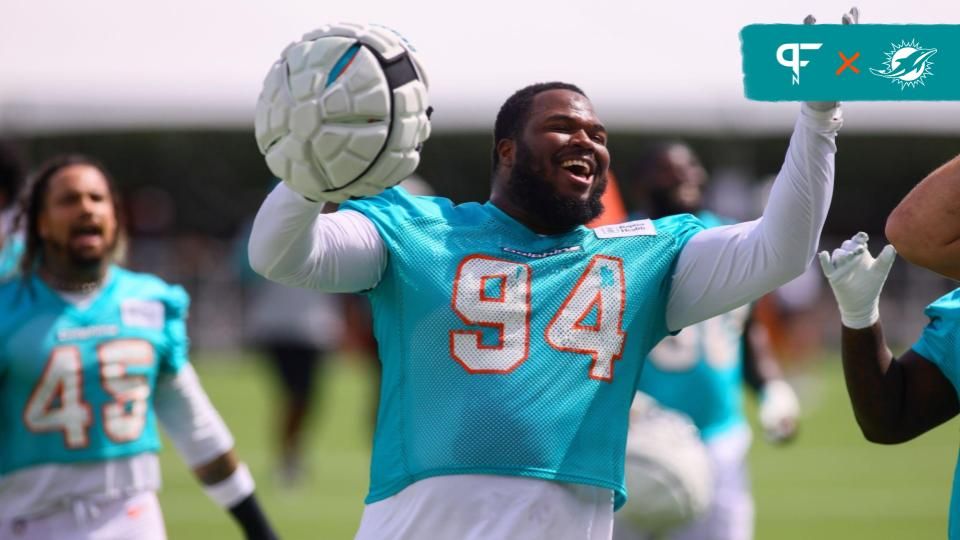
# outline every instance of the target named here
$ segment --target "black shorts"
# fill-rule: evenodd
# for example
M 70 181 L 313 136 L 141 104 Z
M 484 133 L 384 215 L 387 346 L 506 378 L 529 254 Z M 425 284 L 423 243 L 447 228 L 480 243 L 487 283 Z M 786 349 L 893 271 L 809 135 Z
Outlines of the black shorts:
M 270 358 L 272 364 L 276 369 L 283 387 L 293 399 L 308 400 L 313 390 L 315 374 L 317 368 L 319 357 L 323 351 L 315 347 L 300 344 L 274 343 L 264 347 Z

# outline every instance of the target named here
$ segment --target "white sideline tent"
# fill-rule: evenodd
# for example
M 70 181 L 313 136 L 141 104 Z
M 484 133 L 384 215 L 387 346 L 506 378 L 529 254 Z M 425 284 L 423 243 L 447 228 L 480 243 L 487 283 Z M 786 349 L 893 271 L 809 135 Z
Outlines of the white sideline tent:
M 322 23 L 344 20 L 381 23 L 400 30 L 417 46 L 429 71 L 435 130 L 490 129 L 499 104 L 516 88 L 535 81 L 564 80 L 580 84 L 593 100 L 602 119 L 612 128 L 716 133 L 783 132 L 791 128 L 797 104 L 750 102 L 743 97 L 739 29 L 750 23 L 799 23 L 807 13 L 814 13 L 821 22 L 836 22 L 854 0 L 780 3 L 757 0 L 717 2 L 649 2 L 635 0 L 553 1 L 492 0 L 465 2 L 434 0 L 169 0 L 160 3 L 140 0 L 5 0 L 0 6 L 0 134 L 26 135 L 81 130 L 182 127 L 252 128 L 253 108 L 264 73 L 286 44 Z M 960 133 L 960 103 L 885 103 L 849 103 L 845 108 L 847 131 Z M 860 5 L 865 23 L 960 24 L 960 2 L 865 0 Z

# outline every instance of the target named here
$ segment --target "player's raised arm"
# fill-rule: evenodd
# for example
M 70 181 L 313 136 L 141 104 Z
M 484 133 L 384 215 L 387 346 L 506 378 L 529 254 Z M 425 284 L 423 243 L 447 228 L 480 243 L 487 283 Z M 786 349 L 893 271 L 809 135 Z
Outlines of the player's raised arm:
M 818 111 L 805 104 L 797 121 L 785 160 L 775 182 L 762 217 L 757 220 L 703 231 L 695 235 L 681 252 L 673 279 L 667 314 L 668 328 L 676 330 L 747 303 L 802 274 L 815 254 L 832 195 L 834 175 L 835 135 L 841 124 L 839 109 Z
M 357 211 L 344 211 L 322 214 L 323 204 L 310 201 L 290 189 L 284 184 L 279 184 L 263 203 L 255 218 L 249 242 L 250 266 L 264 277 L 291 286 L 311 288 L 333 292 L 355 292 L 371 288 L 378 283 L 387 260 L 386 248 L 372 222 Z
M 677 329 L 744 304 L 800 275 L 814 256 L 832 196 L 836 132 L 843 123 L 837 102 L 810 102 L 803 105 L 793 133 L 784 163 L 776 179 L 763 215 L 759 220 L 704 231 L 694 236 L 681 253 L 674 278 L 667 315 L 668 328 Z M 859 13 L 854 8 L 841 19 L 845 25 L 858 22 Z M 804 23 L 811 24 L 815 21 L 809 15 Z
M 668 328 L 675 330 L 747 303 L 800 275 L 814 257 L 832 196 L 836 148 L 835 137 L 843 122 L 837 102 L 808 102 L 802 106 L 783 165 L 775 181 L 766 207 L 760 220 L 711 229 L 696 234 L 686 245 L 679 257 L 671 291 L 667 313 Z M 843 16 L 843 24 L 857 23 L 859 15 L 855 8 Z M 810 16 L 804 23 L 813 23 Z
M 880 322 L 878 301 L 881 289 L 897 253 L 888 245 L 875 260 L 867 250 L 867 234 L 860 233 L 829 255 L 826 251 L 820 254 L 821 267 L 829 281 L 841 313 L 842 329 L 842 358 L 846 383 L 856 419 L 865 437 L 874 443 L 891 444 L 907 441 L 945 422 L 960 412 L 960 402 L 947 374 L 956 375 L 955 363 L 950 359 L 954 352 L 950 348 L 956 328 L 956 290 L 927 308 L 931 320 L 920 341 L 911 349 L 898 358 L 894 358 L 885 341 Z
M 886 236 L 902 256 L 909 261 L 954 279 L 960 279 L 960 156 L 957 156 L 931 173 L 908 193 L 888 217 L 885 232 Z

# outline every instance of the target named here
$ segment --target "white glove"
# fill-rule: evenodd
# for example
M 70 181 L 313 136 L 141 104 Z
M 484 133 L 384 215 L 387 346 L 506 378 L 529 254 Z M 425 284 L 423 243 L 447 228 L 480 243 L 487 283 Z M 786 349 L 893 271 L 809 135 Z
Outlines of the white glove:
M 785 381 L 781 379 L 775 379 L 766 383 L 761 392 L 759 418 L 766 439 L 772 443 L 782 443 L 792 439 L 796 433 L 800 411 L 799 401 L 791 386 Z
M 859 231 L 852 239 L 846 241 L 830 255 L 825 251 L 820 252 L 819 257 L 821 267 L 831 286 L 839 308 L 843 325 L 849 328 L 858 329 L 870 327 L 879 320 L 879 297 L 884 283 L 896 256 L 896 251 L 892 245 L 885 246 L 879 255 L 875 260 L 867 248 L 868 234 Z
M 818 111 L 828 111 L 840 105 L 837 101 L 811 101 L 806 103 L 812 108 Z M 846 13 L 844 13 L 841 20 L 843 25 L 854 24 L 858 24 L 859 20 L 859 11 L 857 7 L 853 7 Z M 811 25 L 816 23 L 816 18 L 811 14 L 805 17 L 803 24 Z

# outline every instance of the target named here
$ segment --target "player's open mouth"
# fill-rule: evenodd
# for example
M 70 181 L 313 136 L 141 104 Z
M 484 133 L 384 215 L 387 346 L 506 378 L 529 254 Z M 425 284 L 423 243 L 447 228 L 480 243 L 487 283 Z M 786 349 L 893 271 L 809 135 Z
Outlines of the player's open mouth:
M 102 227 L 94 225 L 78 227 L 71 230 L 71 242 L 76 245 L 87 246 L 99 244 L 102 240 L 103 232 Z
M 587 185 L 591 184 L 593 179 L 593 164 L 586 160 L 582 159 L 566 159 L 560 163 L 560 167 L 566 171 L 572 176 L 574 181 Z

